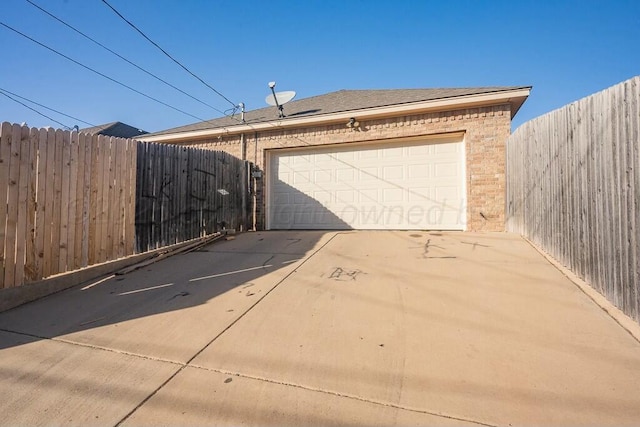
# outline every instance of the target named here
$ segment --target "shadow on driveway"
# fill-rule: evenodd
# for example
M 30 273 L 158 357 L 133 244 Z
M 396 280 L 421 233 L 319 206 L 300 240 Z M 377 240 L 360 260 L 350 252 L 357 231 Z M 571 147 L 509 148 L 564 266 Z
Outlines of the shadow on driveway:
M 0 314 L 0 330 L 29 335 L 33 338 L 59 338 L 65 340 L 155 357 L 184 363 L 273 288 L 332 234 L 325 231 L 282 231 L 284 232 L 245 233 L 229 241 L 217 242 L 188 253 L 179 254 L 125 275 L 113 277 L 78 286 Z M 0 340 L 0 349 L 19 345 L 19 341 Z

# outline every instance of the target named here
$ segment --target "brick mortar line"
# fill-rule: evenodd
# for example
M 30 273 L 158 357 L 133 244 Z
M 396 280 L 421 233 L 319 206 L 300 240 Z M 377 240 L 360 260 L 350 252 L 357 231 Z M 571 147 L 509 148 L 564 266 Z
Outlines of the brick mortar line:
M 289 382 L 275 380 L 270 378 L 262 377 L 219 369 L 215 368 L 211 368 L 199 365 L 190 364 L 185 368 L 190 368 L 199 369 L 231 376 L 235 376 L 247 379 L 265 382 L 280 385 L 297 388 L 304 390 L 355 400 L 380 406 L 389 407 L 406 411 L 430 415 L 453 420 L 467 422 L 489 427 L 498 427 L 496 425 L 458 416 L 439 413 L 427 410 L 408 407 L 388 402 L 380 401 L 346 393 Z

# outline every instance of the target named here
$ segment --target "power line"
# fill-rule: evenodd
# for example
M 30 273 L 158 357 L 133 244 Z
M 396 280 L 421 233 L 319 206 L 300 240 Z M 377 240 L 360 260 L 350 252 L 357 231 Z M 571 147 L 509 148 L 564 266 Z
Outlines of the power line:
M 32 0 L 25 0 L 33 6 L 57 21 L 89 40 L 138 69 L 143 72 L 170 87 L 198 102 L 224 115 L 224 112 L 209 104 L 197 98 L 177 87 L 154 74 L 129 60 L 103 44 L 97 41 L 91 37 L 69 24 L 33 2 Z
M 151 39 L 131 22 L 128 20 L 112 6 L 105 0 L 101 0 L 105 4 L 118 16 L 147 40 L 161 51 L 174 62 L 195 78 L 228 102 L 234 107 L 237 105 L 234 103 L 221 93 L 191 71 L 185 66 L 177 60 Z
M 54 119 L 39 111 L 20 101 L 16 99 L 4 92 L 4 91 L 0 90 L 0 94 L 1 94 L 12 100 L 17 103 L 22 105 L 27 108 L 44 117 L 58 124 L 67 129 L 71 129 L 72 128 Z
M 26 38 L 31 41 L 64 58 L 94 73 L 134 92 L 147 98 L 163 105 L 181 113 L 201 121 L 209 122 L 208 121 L 164 102 L 158 99 L 144 93 L 126 84 L 121 82 L 77 61 L 46 45 L 32 38 L 8 25 L 0 21 L 0 25 Z
M 86 124 L 90 126 L 97 126 L 93 124 L 80 119 L 70 115 L 64 113 L 36 102 L 27 98 L 23 97 L 19 95 L 2 88 L 0 88 L 0 92 L 4 92 L 21 99 L 56 113 L 72 119 Z

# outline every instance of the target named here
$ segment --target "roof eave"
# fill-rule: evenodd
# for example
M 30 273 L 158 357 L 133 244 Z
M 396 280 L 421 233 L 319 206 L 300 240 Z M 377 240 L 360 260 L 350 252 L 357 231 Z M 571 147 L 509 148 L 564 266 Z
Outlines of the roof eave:
M 362 120 L 441 111 L 448 111 L 454 109 L 469 108 L 502 104 L 508 102 L 511 106 L 511 117 L 512 119 L 530 94 L 531 86 L 516 89 L 490 93 L 454 97 L 369 108 L 296 118 L 290 118 L 261 122 L 175 133 L 137 137 L 139 141 L 177 143 L 210 137 L 226 136 L 251 132 L 289 128 L 306 127 L 345 121 L 352 117 Z

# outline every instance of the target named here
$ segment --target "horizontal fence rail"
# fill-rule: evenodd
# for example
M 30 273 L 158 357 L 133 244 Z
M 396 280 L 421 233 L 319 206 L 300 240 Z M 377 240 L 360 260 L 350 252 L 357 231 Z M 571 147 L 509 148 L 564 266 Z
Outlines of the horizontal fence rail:
M 134 250 L 134 215 L 136 148 L 135 141 L 98 135 L 91 135 L 59 130 L 30 128 L 5 122 L 0 127 L 0 288 L 15 286 L 35 281 L 60 273 L 132 254 Z
M 507 142 L 507 229 L 525 236 L 582 278 L 628 315 L 640 323 L 640 178 L 640 76 L 527 122 L 517 129 Z

